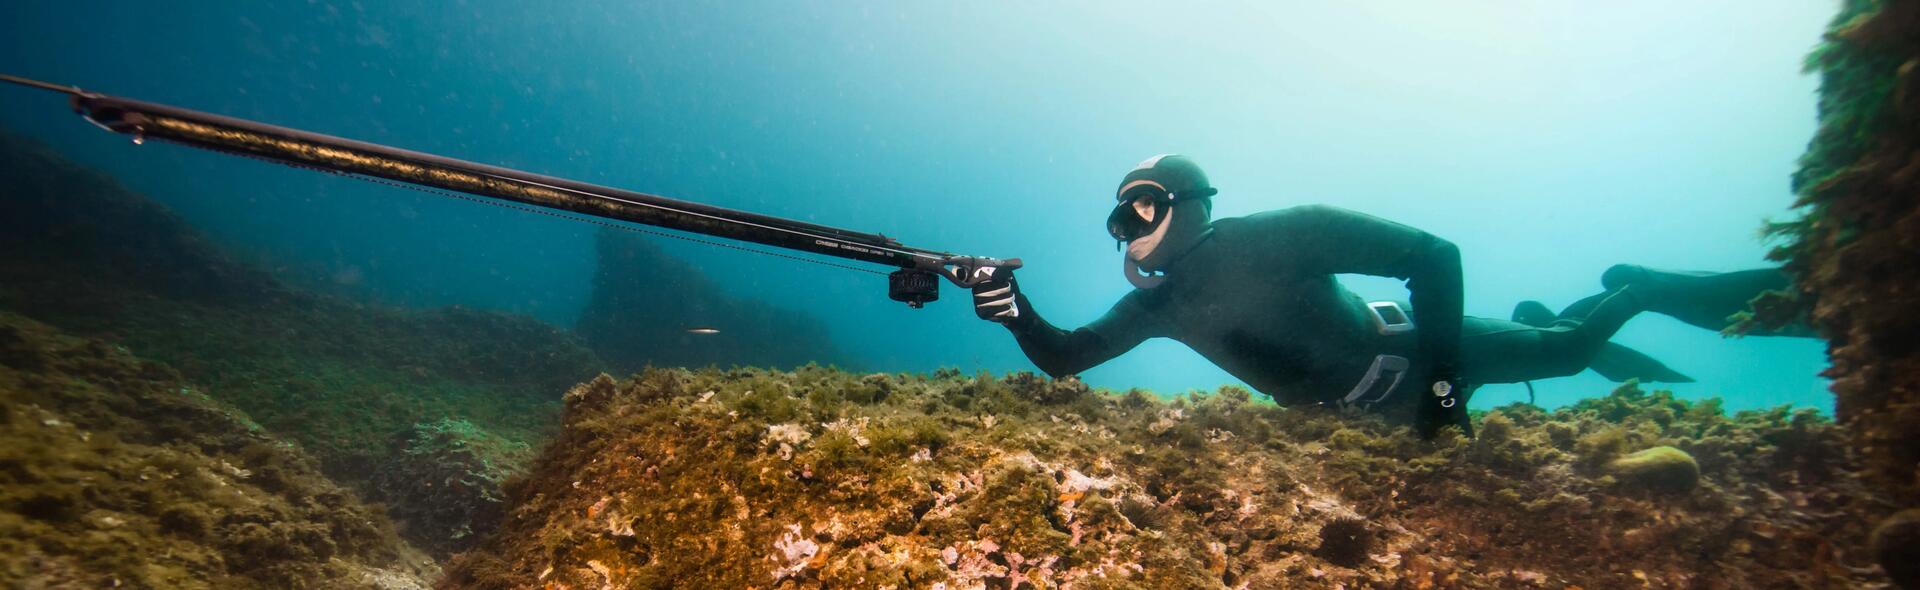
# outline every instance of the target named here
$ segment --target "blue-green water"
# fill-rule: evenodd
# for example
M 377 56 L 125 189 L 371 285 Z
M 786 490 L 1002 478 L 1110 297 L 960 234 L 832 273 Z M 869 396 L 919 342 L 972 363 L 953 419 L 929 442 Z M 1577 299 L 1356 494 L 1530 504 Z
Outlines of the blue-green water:
M 1313 202 L 1355 209 L 1423 228 L 1457 242 L 1465 257 L 1468 314 L 1504 318 L 1518 299 L 1541 299 L 1556 308 L 1598 290 L 1598 273 L 1615 262 L 1722 271 L 1764 265 L 1756 228 L 1791 205 L 1786 179 L 1813 128 L 1814 81 L 1799 66 L 1834 7 L 1830 3 L 1618 2 L 1575 7 L 1514 1 L 1449 7 L 1431 3 L 1222 3 L 1174 9 L 1158 3 L 947 4 L 829 3 L 632 4 L 195 2 L 181 5 L 14 2 L 1 9 L 0 70 L 118 94 L 566 177 L 894 236 L 920 247 L 1026 259 L 1021 281 L 1041 313 L 1068 328 L 1093 319 L 1129 288 L 1102 224 L 1118 177 L 1150 154 L 1180 152 L 1199 160 L 1219 188 L 1217 218 Z M 73 118 L 48 94 L 0 90 L 0 124 L 46 141 L 166 202 L 233 248 L 340 291 L 410 306 L 456 304 L 520 311 L 568 326 L 585 306 L 594 264 L 591 226 L 171 147 L 130 146 Z M 691 244 L 667 243 L 670 251 L 704 266 L 722 287 L 824 319 L 837 343 L 869 369 L 1031 368 L 1005 330 L 974 318 L 963 292 L 947 287 L 940 302 L 912 311 L 887 300 L 879 278 Z M 1789 403 L 1830 409 L 1818 340 L 1729 339 L 1647 313 L 1616 337 L 1700 380 L 1674 389 L 1686 396 L 1724 395 L 1733 409 Z M 1176 342 L 1154 341 L 1085 375 L 1094 385 L 1174 391 L 1230 383 L 1233 379 Z M 1548 406 L 1604 392 L 1611 385 L 1590 373 L 1535 384 Z M 1348 284 L 1369 297 L 1403 297 L 1396 281 L 1354 278 Z M 1476 406 L 1524 399 L 1520 386 L 1487 387 Z

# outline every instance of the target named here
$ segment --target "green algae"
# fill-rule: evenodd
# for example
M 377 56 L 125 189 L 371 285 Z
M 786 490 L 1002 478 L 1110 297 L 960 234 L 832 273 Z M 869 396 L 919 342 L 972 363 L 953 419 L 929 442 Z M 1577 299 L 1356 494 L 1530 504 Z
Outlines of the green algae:
M 446 419 L 415 425 L 411 433 L 397 442 L 397 460 L 380 465 L 371 478 L 371 499 L 387 503 L 392 512 L 405 515 L 404 524 L 408 534 L 423 549 L 442 559 L 466 545 L 477 532 L 491 529 L 503 512 L 505 499 L 501 488 L 508 479 L 522 474 L 532 455 L 527 443 L 496 436 L 468 420 Z
M 109 317 L 55 318 L 80 330 L 112 333 L 125 347 L 175 367 L 204 386 L 206 393 L 243 409 L 270 430 L 293 439 L 321 457 L 332 473 L 360 473 L 390 457 L 392 437 L 410 432 L 414 424 L 448 418 L 467 419 L 516 440 L 532 441 L 550 432 L 560 404 L 548 392 L 565 388 L 551 385 L 559 373 L 594 374 L 592 358 L 574 347 L 555 354 L 525 352 L 545 342 L 567 342 L 550 327 L 498 314 L 453 309 L 416 312 L 351 306 L 342 302 L 316 301 L 301 306 L 231 309 L 155 300 L 134 303 L 126 314 Z M 530 371 L 510 378 L 503 374 L 518 367 L 546 367 L 546 373 Z M 500 358 L 492 349 L 520 349 L 525 358 Z
M 206 398 L 171 369 L 100 342 L 75 338 L 13 314 L 0 312 L 0 405 L 9 409 L 0 416 L 0 578 L 17 587 L 253 588 L 346 587 L 420 586 L 432 563 L 400 541 L 384 518 L 320 475 L 311 459 L 294 447 L 262 433 L 240 411 Z
M 1689 491 L 1697 485 L 1700 477 L 1700 469 L 1693 457 L 1684 451 L 1670 446 L 1659 446 L 1626 455 L 1610 462 L 1607 469 L 1612 475 L 1625 484 L 1658 492 L 1677 493 Z
M 1914 175 L 1912 162 L 1920 157 L 1920 30 L 1920 5 L 1910 0 L 1846 0 L 1805 66 L 1820 75 L 1818 127 L 1791 182 L 1800 212 L 1797 219 L 1769 224 L 1765 231 L 1777 244 L 1768 257 L 1779 262 L 1796 279 L 1793 289 L 1756 298 L 1747 321 L 1733 329 L 1766 328 L 1804 319 L 1828 342 L 1837 418 L 1848 424 L 1871 477 L 1894 490 L 1907 506 L 1920 499 L 1920 483 L 1913 466 L 1920 461 L 1920 350 L 1911 344 L 1920 316 L 1911 303 L 1913 288 L 1920 283 L 1920 252 L 1911 241 L 1920 225 L 1920 176 Z
M 175 368 L 192 386 L 193 395 L 238 409 L 252 430 L 272 433 L 317 458 L 322 469 L 342 482 L 391 502 L 413 540 L 440 553 L 460 528 L 444 510 L 415 510 L 392 474 L 399 469 L 436 470 L 468 461 L 448 454 L 428 464 L 405 444 L 418 425 L 459 419 L 513 444 L 538 442 L 557 426 L 559 391 L 601 370 L 597 357 L 568 332 L 530 318 L 454 307 L 418 311 L 383 307 L 299 291 L 250 265 L 232 260 L 166 208 L 38 145 L 0 133 L 0 234 L 0 307 Z M 482 486 L 454 486 L 470 493 L 463 499 L 436 493 L 435 507 L 497 505 L 499 473 Z
M 1506 586 L 1545 583 L 1586 586 L 1679 585 L 1706 575 L 1748 588 L 1870 578 L 1837 562 L 1864 549 L 1865 530 L 1844 514 L 1882 500 L 1855 480 L 1832 473 L 1780 471 L 1806 457 L 1843 449 L 1836 425 L 1783 410 L 1725 415 L 1716 403 L 1687 401 L 1629 384 L 1606 396 L 1549 413 L 1520 404 L 1481 415 L 1482 438 L 1445 437 L 1432 443 L 1374 416 L 1317 408 L 1280 408 L 1236 388 L 1160 398 L 1143 392 L 1112 393 L 1030 375 L 863 375 L 805 366 L 794 371 L 654 369 L 622 381 L 603 376 L 568 392 L 562 430 L 510 489 L 508 516 L 490 538 L 450 562 L 444 588 L 591 587 L 973 587 L 1220 587 L 1278 588 Z M 1632 450 L 1664 445 L 1700 456 L 1698 488 L 1683 497 L 1659 498 L 1620 484 L 1606 466 Z M 1369 544 L 1359 551 L 1323 551 L 1329 533 L 1352 529 Z

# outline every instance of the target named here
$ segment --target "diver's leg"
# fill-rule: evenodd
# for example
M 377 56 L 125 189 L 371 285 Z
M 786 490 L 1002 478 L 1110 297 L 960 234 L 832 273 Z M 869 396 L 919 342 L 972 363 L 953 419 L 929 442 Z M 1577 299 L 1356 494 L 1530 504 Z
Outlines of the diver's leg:
M 1642 382 L 1691 383 L 1693 379 L 1649 356 L 1619 343 L 1610 340 L 1601 344 L 1599 349 L 1590 360 L 1588 367 L 1611 381 L 1623 382 L 1633 378 Z M 1513 321 L 1538 328 L 1549 328 L 1559 317 L 1542 303 L 1529 300 L 1518 303 L 1511 316 Z M 1589 313 L 1605 297 L 1597 296 L 1584 299 L 1568 309 L 1569 315 L 1576 313 L 1581 317 Z
M 1580 317 L 1559 317 L 1546 327 L 1536 327 L 1511 321 L 1469 317 L 1463 325 L 1461 352 L 1464 379 L 1479 383 L 1508 383 L 1574 375 L 1587 368 L 1596 353 L 1625 323 L 1645 308 L 1635 288 L 1629 287 L 1590 297 L 1575 305 L 1586 312 Z
M 1748 309 L 1750 300 L 1765 291 L 1786 289 L 1791 283 L 1790 278 L 1780 269 L 1757 269 L 1722 273 L 1660 270 L 1634 265 L 1619 264 L 1609 268 L 1602 276 L 1602 285 L 1609 290 L 1631 285 L 1638 289 L 1649 310 L 1674 317 L 1686 323 L 1714 331 L 1721 331 L 1731 324 L 1731 317 Z M 1803 320 L 1774 330 L 1760 329 L 1747 332 L 1751 335 L 1814 336 Z
M 1597 347 L 1612 337 L 1629 320 L 1641 312 L 1648 310 L 1647 297 L 1643 297 L 1639 285 L 1615 289 L 1583 299 L 1568 307 L 1568 311 L 1579 310 L 1581 314 L 1575 315 L 1565 312 L 1555 320 L 1549 330 L 1559 330 L 1568 334 L 1574 345 Z
M 1463 321 L 1463 329 L 1457 367 L 1461 377 L 1466 383 L 1511 383 L 1576 374 L 1585 368 L 1584 363 L 1566 355 L 1549 354 L 1544 335 L 1548 330 L 1514 322 L 1486 318 L 1466 317 Z
M 1565 308 L 1547 324 L 1558 322 L 1568 322 L 1583 323 L 1588 321 L 1600 307 L 1602 303 L 1608 301 L 1618 292 L 1618 288 L 1609 288 L 1607 291 L 1578 300 Z M 1625 319 L 1629 319 L 1640 311 L 1650 311 L 1649 307 L 1645 304 L 1649 298 L 1644 295 L 1645 287 L 1635 286 L 1635 300 L 1642 304 L 1630 308 L 1616 306 L 1612 312 L 1603 315 L 1602 321 L 1624 323 Z M 1618 317 L 1620 313 L 1629 309 L 1633 310 L 1623 318 Z M 1516 313 L 1520 313 L 1522 308 L 1516 307 Z

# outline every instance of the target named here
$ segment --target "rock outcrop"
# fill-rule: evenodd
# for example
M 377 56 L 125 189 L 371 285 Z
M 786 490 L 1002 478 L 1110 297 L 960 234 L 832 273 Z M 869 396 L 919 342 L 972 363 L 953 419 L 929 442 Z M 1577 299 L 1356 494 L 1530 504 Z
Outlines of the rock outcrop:
M 557 426 L 560 391 L 603 370 L 600 361 L 572 333 L 526 316 L 456 307 L 421 310 L 385 307 L 301 291 L 248 264 L 234 260 L 164 206 L 32 142 L 0 132 L 0 308 L 128 351 L 177 371 L 202 394 L 244 412 L 274 436 L 296 444 L 340 483 L 383 496 L 399 482 L 375 491 L 373 477 L 417 465 L 421 458 L 404 444 L 419 425 L 461 420 L 517 444 L 534 445 Z M 425 522 L 412 522 L 414 513 L 395 511 L 410 541 L 444 554 L 472 536 L 439 513 L 419 512 Z M 476 507 L 498 498 L 500 476 L 488 480 L 494 488 L 463 487 Z M 494 466 L 515 473 L 519 463 Z M 430 495 L 448 501 L 442 489 Z
M 1819 131 L 1811 141 L 1792 182 L 1805 213 L 1796 221 L 1775 224 L 1769 230 L 1784 241 L 1772 254 L 1796 277 L 1796 290 L 1755 300 L 1754 320 L 1763 324 L 1788 320 L 1804 313 L 1828 342 L 1837 417 L 1848 426 L 1872 473 L 1909 505 L 1920 504 L 1920 306 L 1914 305 L 1914 293 L 1920 289 L 1920 3 L 1913 0 L 1846 0 L 1822 44 L 1808 59 L 1808 69 L 1820 73 Z
M 1165 400 L 1136 391 L 1117 394 L 1033 376 L 865 375 L 805 367 L 797 372 L 653 370 L 625 382 L 602 376 L 567 393 L 563 431 L 535 462 L 529 479 L 510 487 L 509 517 L 491 538 L 451 562 L 441 588 L 844 588 L 1259 588 L 1868 587 L 1878 581 L 1867 564 L 1867 525 L 1854 515 L 1886 500 L 1848 475 L 1843 432 L 1809 411 L 1721 413 L 1716 402 L 1692 403 L 1632 386 L 1551 414 L 1520 404 L 1489 412 L 1480 421 L 1481 438 L 1426 441 L 1374 417 L 1319 408 L 1282 409 L 1235 388 Z M 1660 446 L 1691 457 L 1699 479 L 1692 488 L 1652 490 L 1617 480 L 1611 466 L 1632 450 Z
M 309 455 L 262 430 L 241 411 L 215 400 L 165 366 L 135 357 L 113 344 L 69 336 L 15 314 L 0 312 L 0 579 L 17 588 L 423 588 L 435 569 L 433 561 L 399 540 L 385 517 L 321 475 Z

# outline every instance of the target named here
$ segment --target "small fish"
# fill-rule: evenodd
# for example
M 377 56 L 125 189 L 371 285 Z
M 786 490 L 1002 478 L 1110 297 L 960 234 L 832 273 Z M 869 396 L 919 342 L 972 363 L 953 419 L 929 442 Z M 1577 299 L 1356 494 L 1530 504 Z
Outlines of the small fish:
M 703 335 L 711 335 L 720 333 L 719 329 L 707 327 L 698 327 L 687 329 L 686 332 L 690 334 Z

